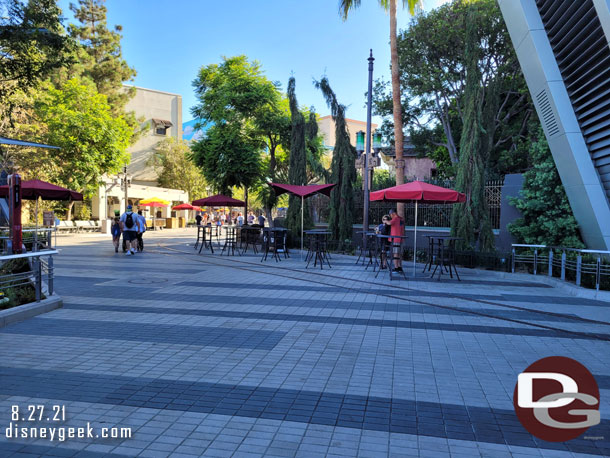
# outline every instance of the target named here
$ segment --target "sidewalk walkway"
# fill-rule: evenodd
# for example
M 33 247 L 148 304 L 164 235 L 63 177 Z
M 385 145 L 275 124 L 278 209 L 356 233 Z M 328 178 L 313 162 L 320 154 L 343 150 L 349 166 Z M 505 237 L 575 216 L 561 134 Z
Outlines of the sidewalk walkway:
M 130 257 L 115 253 L 108 237 L 88 235 L 59 238 L 61 253 L 56 258 L 56 289 L 64 300 L 64 308 L 0 329 L 0 456 L 147 456 L 300 456 L 543 457 L 610 456 L 610 302 L 569 296 L 535 278 L 461 269 L 462 282 L 422 278 L 389 282 L 386 274 L 376 279 L 351 257 L 333 255 L 332 269 L 307 269 L 297 252 L 289 260 L 260 262 L 260 256 L 226 257 L 193 250 L 193 230 L 146 233 L 146 252 Z M 594 375 L 600 388 L 602 423 L 586 432 L 586 436 L 566 443 L 547 443 L 527 434 L 514 414 L 512 397 L 518 374 L 537 359 L 554 354 L 580 360 Z M 19 427 L 83 427 L 90 423 L 94 437 L 59 440 L 5 438 L 14 410 L 19 405 Z M 131 428 L 132 438 L 101 438 L 102 428 Z M 28 421 L 28 406 L 43 405 L 42 421 Z M 53 421 L 53 406 L 65 406 L 65 421 Z

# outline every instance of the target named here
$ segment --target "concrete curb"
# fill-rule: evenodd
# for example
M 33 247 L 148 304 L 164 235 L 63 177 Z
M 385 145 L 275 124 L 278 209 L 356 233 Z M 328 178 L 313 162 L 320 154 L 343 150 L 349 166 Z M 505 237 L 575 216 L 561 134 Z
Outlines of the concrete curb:
M 63 306 L 63 301 L 60 296 L 55 294 L 41 301 L 15 307 L 6 310 L 0 311 L 0 328 L 1 328 L 13 323 L 25 320 L 32 317 L 45 313 Z

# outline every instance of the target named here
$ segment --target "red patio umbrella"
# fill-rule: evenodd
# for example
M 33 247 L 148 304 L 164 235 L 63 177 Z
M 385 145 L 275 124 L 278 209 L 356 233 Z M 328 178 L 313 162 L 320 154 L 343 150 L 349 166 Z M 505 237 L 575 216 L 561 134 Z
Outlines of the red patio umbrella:
M 329 196 L 335 184 L 311 185 L 296 185 L 273 183 L 268 183 L 275 191 L 278 196 L 284 193 L 289 193 L 301 197 L 302 202 L 301 209 L 301 256 L 303 251 L 303 223 L 304 201 L 304 197 L 309 197 L 317 193 L 320 193 Z
M 29 200 L 35 200 L 40 197 L 43 200 L 58 200 L 79 201 L 83 201 L 83 194 L 40 180 L 24 180 L 21 184 L 22 199 Z M 9 193 L 8 185 L 0 186 L 0 197 L 8 197 Z
M 36 217 L 35 244 L 37 244 L 38 222 L 38 199 L 47 200 L 52 200 L 83 201 L 83 194 L 40 180 L 35 179 L 33 180 L 26 180 L 21 182 L 21 198 L 27 200 L 36 200 L 36 209 L 35 211 Z M 9 197 L 9 188 L 7 184 L 0 187 L 0 197 Z
M 245 202 L 240 200 L 219 194 L 212 196 L 196 200 L 192 202 L 192 205 L 201 206 L 205 206 L 222 207 L 226 206 L 239 207 L 245 207 Z
M 200 206 L 217 207 L 244 207 L 246 206 L 245 202 L 234 198 L 219 194 L 212 196 L 196 200 L 191 203 L 194 205 Z
M 192 204 L 187 203 L 183 203 L 173 207 L 172 206 L 172 210 L 191 210 L 200 211 L 201 209 L 200 207 L 191 205 Z
M 465 194 L 449 189 L 419 181 L 415 181 L 408 183 L 388 188 L 370 193 L 370 200 L 375 201 L 398 202 L 404 202 L 415 201 L 415 207 L 414 246 L 414 273 L 415 275 L 416 253 L 417 219 L 418 202 L 427 203 L 458 203 L 465 202 L 466 198 Z

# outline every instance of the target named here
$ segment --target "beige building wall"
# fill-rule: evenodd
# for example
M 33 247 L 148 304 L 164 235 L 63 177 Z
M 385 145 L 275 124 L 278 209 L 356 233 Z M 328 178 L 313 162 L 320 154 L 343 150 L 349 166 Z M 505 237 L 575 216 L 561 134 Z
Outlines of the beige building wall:
M 157 176 L 153 169 L 147 164 L 153 155 L 154 149 L 159 142 L 171 136 L 177 139 L 182 139 L 182 99 L 180 95 L 155 90 L 136 87 L 136 94 L 126 105 L 126 111 L 134 111 L 138 119 L 143 118 L 141 126 L 144 130 L 140 139 L 133 145 L 128 150 L 131 155 L 131 161 L 128 167 L 128 173 L 132 175 L 132 183 L 153 186 L 157 184 Z M 156 134 L 153 119 L 165 120 L 171 122 L 172 126 L 168 128 L 165 135 Z
M 320 118 L 318 122 L 319 133 L 323 135 L 325 143 L 325 146 L 333 148 L 336 142 L 335 131 L 335 123 L 333 120 L 331 114 Z M 366 132 L 366 122 L 346 118 L 346 122 L 348 129 L 351 145 L 356 146 L 356 133 L 361 130 Z M 371 125 L 372 131 L 373 131 L 379 126 L 373 122 Z

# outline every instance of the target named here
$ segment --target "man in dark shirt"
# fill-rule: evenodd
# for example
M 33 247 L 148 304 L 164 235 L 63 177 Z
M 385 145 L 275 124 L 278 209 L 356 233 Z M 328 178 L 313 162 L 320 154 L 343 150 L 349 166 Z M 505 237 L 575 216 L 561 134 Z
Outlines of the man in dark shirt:
M 266 219 L 261 213 L 258 218 L 259 225 L 262 227 L 264 227 Z

